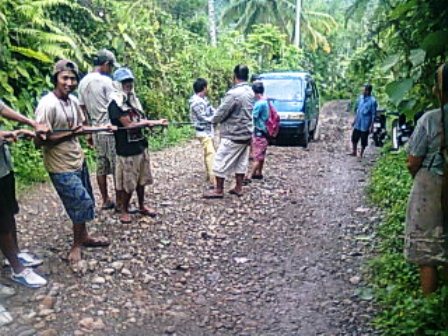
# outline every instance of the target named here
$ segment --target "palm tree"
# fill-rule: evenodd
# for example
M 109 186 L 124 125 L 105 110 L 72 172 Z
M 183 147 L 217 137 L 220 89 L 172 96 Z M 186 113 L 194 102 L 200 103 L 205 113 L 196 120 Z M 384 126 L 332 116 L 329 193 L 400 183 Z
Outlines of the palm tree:
M 295 30 L 296 14 L 296 0 L 230 0 L 228 5 L 225 8 L 221 17 L 222 24 L 232 26 L 236 29 L 240 30 L 245 34 L 252 32 L 252 26 L 256 24 L 271 23 L 279 27 L 281 31 L 288 35 L 292 43 L 296 34 Z M 307 39 L 309 48 L 314 49 L 320 47 L 329 52 L 330 46 L 326 37 L 337 25 L 333 17 L 326 13 L 316 12 L 305 9 L 300 12 L 300 29 L 297 33 L 297 37 L 303 34 Z
M 82 13 L 84 15 L 90 15 L 93 20 L 98 20 L 92 12 L 87 8 L 68 0 L 25 0 L 21 1 L 13 0 L 0 1 L 0 20 L 3 27 L 3 42 L 10 52 L 18 54 L 26 58 L 45 63 L 51 63 L 54 58 L 73 57 L 80 62 L 84 60 L 82 52 L 83 42 L 67 27 L 62 25 L 58 25 L 55 21 L 50 19 L 48 14 L 50 10 L 60 6 L 65 6 Z
M 224 9 L 221 19 L 222 23 L 232 25 L 237 29 L 241 29 L 245 35 L 246 34 L 251 33 L 253 24 L 267 23 L 271 23 L 278 26 L 283 32 L 289 34 L 290 22 L 286 21 L 287 17 L 285 14 L 289 12 L 294 11 L 294 7 L 290 1 L 291 0 L 279 0 L 275 1 L 269 0 L 230 0 L 228 4 Z
M 298 47 L 302 46 L 301 45 L 301 25 L 302 5 L 302 0 L 296 0 L 295 12 L 295 26 L 294 41 L 294 45 Z
M 216 25 L 215 6 L 214 0 L 208 0 L 208 14 L 209 24 L 210 38 L 212 46 L 216 46 L 217 42 Z

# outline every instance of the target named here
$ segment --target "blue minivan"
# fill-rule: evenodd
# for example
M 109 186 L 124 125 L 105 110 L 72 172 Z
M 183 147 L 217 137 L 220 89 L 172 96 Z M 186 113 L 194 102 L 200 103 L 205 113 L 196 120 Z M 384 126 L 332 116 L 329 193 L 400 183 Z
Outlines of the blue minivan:
M 283 71 L 279 72 L 262 73 L 257 76 L 263 83 L 265 88 L 265 94 L 275 107 L 280 117 L 280 132 L 275 142 L 290 144 L 298 144 L 302 146 L 307 147 L 310 140 L 314 138 L 317 129 L 320 105 L 319 100 L 319 93 L 316 85 L 312 77 L 308 72 L 296 71 Z

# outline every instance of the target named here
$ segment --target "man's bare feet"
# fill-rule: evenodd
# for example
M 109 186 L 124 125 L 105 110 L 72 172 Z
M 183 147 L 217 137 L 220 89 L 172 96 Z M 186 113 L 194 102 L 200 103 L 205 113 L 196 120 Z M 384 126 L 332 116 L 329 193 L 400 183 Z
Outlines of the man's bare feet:
M 209 199 L 213 199 L 222 198 L 224 197 L 224 195 L 223 191 L 219 191 L 216 189 L 212 189 L 214 190 L 209 190 L 205 192 L 204 191 L 203 198 Z
M 77 264 L 82 259 L 81 254 L 81 247 L 79 246 L 73 246 L 70 251 L 68 258 L 69 263 L 72 264 Z
M 109 200 L 105 201 L 107 202 L 104 202 L 101 208 L 103 210 L 109 210 L 114 209 L 116 205 L 115 204 L 113 201 Z
M 236 187 L 234 188 L 230 190 L 229 189 L 229 194 L 235 195 L 239 197 L 240 197 L 244 194 L 243 193 L 242 189 L 237 189 Z
M 104 237 L 97 237 L 87 236 L 83 241 L 82 245 L 85 247 L 106 247 L 110 245 L 110 244 L 109 240 Z
M 129 213 L 124 213 L 119 216 L 119 218 L 120 222 L 124 224 L 128 224 L 132 222 L 131 215 L 130 217 Z
M 139 211 L 141 215 L 152 217 L 156 217 L 157 215 L 157 211 L 155 209 L 144 206 L 142 207 L 140 207 Z

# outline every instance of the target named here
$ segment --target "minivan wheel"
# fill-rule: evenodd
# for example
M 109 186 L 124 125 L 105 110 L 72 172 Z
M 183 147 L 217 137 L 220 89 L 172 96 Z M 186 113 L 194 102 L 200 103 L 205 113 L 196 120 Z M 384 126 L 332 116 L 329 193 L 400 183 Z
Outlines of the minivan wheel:
M 310 132 L 310 136 L 309 139 L 310 141 L 317 140 L 318 140 L 319 136 L 318 131 L 319 124 L 317 122 L 316 125 L 313 131 Z
M 300 136 L 299 141 L 299 146 L 306 148 L 308 147 L 310 135 L 309 130 L 309 123 L 307 122 L 306 121 L 303 134 Z

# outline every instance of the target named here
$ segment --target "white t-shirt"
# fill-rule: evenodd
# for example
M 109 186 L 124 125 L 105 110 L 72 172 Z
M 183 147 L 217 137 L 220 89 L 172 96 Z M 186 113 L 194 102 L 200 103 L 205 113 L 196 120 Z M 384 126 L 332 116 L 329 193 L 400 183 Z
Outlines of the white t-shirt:
M 97 72 L 92 72 L 88 74 L 80 81 L 78 89 L 79 101 L 80 105 L 85 106 L 90 119 L 93 126 L 103 126 L 111 123 L 108 114 L 108 105 L 110 100 L 109 97 L 111 92 L 113 92 L 113 83 L 111 78 L 105 75 L 103 75 Z

